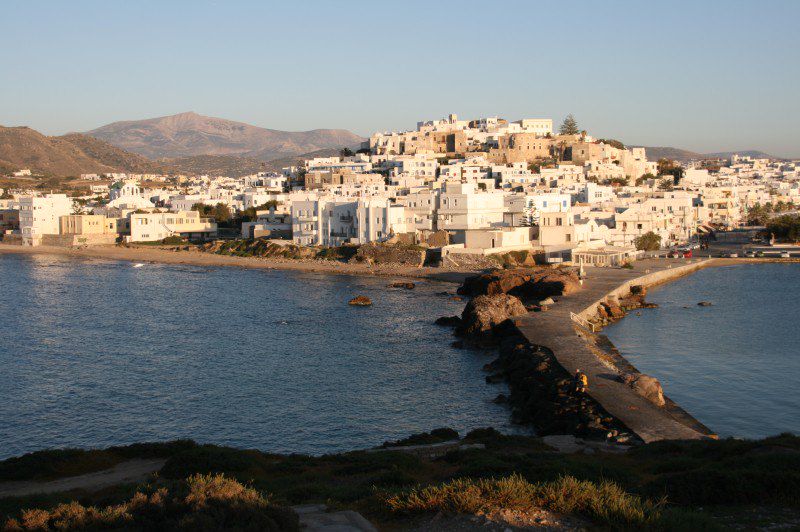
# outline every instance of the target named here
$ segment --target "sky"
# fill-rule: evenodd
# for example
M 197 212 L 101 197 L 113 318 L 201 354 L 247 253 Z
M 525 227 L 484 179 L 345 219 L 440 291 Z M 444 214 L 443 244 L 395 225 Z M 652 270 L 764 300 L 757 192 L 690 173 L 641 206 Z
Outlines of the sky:
M 365 136 L 377 131 L 414 129 L 416 122 L 457 113 L 459 117 L 552 118 L 557 125 L 570 112 L 591 136 L 619 139 L 627 144 L 678 147 L 702 152 L 761 149 L 777 156 L 800 157 L 800 0 L 546 1 L 405 0 L 401 2 L 346 0 L 236 1 L 0 0 L 3 42 L 0 46 L 0 125 L 26 125 L 49 135 L 88 130 L 119 120 L 136 120 L 190 111 L 274 129 L 296 131 L 320 128 L 344 128 Z

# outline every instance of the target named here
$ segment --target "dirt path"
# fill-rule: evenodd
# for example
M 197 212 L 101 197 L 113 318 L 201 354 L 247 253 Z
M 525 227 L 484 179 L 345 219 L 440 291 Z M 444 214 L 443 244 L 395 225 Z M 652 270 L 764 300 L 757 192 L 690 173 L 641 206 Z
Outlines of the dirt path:
M 76 490 L 87 490 L 92 491 L 119 484 L 137 482 L 145 479 L 151 474 L 160 470 L 167 459 L 135 459 L 120 463 L 112 468 L 88 474 L 41 482 L 23 481 L 0 482 L 0 498 L 25 496 L 35 494 L 52 493 Z

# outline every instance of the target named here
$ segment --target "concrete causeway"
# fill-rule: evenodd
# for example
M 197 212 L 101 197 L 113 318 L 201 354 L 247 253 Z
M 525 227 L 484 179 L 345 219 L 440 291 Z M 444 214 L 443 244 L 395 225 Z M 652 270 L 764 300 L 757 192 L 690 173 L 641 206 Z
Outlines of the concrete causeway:
M 586 319 L 594 315 L 597 305 L 611 295 L 623 295 L 628 293 L 631 285 L 653 286 L 688 274 L 699 269 L 712 265 L 713 261 L 696 259 L 691 262 L 680 259 L 650 259 L 635 262 L 633 269 L 586 267 L 586 279 L 581 290 L 575 293 L 563 296 L 545 312 L 532 312 L 515 320 L 518 328 L 531 343 L 548 348 L 562 367 L 571 374 L 580 369 L 589 377 L 589 393 L 607 412 L 619 420 L 646 443 L 660 440 L 677 439 L 701 439 L 709 436 L 691 428 L 674 418 L 667 410 L 657 407 L 617 379 L 619 372 L 614 366 L 602 360 L 594 353 L 587 340 L 583 338 L 571 317 L 572 312 Z

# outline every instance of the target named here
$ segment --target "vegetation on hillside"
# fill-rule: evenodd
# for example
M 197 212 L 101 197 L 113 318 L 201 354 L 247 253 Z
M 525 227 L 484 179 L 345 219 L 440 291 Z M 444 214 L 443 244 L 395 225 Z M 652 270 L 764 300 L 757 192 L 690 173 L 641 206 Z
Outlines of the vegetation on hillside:
M 180 494 L 191 494 L 192 479 L 202 479 L 196 486 L 240 494 L 247 499 L 278 506 L 323 502 L 336 509 L 354 509 L 387 528 L 401 528 L 421 515 L 469 513 L 492 508 L 524 509 L 540 507 L 581 517 L 599 525 L 615 528 L 714 529 L 710 518 L 758 507 L 760 516 L 771 513 L 773 508 L 789 509 L 796 517 L 800 504 L 800 438 L 786 434 L 756 441 L 731 439 L 655 443 L 641 446 L 623 454 L 563 454 L 555 452 L 535 437 L 504 436 L 489 428 L 468 433 L 463 443 L 480 443 L 486 447 L 454 450 L 436 459 L 393 450 L 361 451 L 315 457 L 300 455 L 280 455 L 191 443 L 151 444 L 92 451 L 46 451 L 0 462 L 1 479 L 50 478 L 96 470 L 118 460 L 136 457 L 164 456 L 168 459 L 157 481 L 137 491 L 149 496 L 166 487 L 170 508 L 188 512 L 191 508 L 181 502 Z M 70 504 L 76 497 L 72 493 L 0 499 L 0 522 L 11 517 L 20 522 L 24 509 L 38 509 L 52 516 L 59 504 Z M 80 496 L 80 507 L 110 508 L 146 499 L 134 496 L 137 490 L 125 486 Z M 258 492 L 260 499 L 243 488 L 226 483 L 229 479 Z M 75 507 L 77 514 L 92 513 Z

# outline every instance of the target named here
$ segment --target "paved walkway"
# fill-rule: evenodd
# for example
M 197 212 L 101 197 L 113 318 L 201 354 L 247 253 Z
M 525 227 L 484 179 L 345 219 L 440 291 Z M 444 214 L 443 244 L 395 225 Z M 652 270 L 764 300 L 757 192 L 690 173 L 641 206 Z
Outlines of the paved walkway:
M 304 505 L 291 507 L 299 515 L 301 528 L 302 530 L 310 532 L 377 532 L 376 528 L 360 514 L 354 511 L 348 511 L 328 512 L 327 506 L 320 504 L 316 505 Z
M 549 348 L 562 367 L 572 375 L 578 368 L 588 375 L 589 383 L 589 395 L 594 399 L 609 413 L 618 419 L 645 442 L 669 439 L 699 439 L 707 436 L 675 420 L 667 411 L 652 404 L 617 379 L 619 373 L 614 367 L 598 358 L 583 338 L 576 333 L 575 325 L 570 316 L 571 312 L 588 315 L 587 309 L 594 308 L 597 302 L 610 293 L 634 280 L 646 275 L 645 285 L 662 277 L 678 276 L 680 271 L 686 269 L 699 269 L 705 265 L 697 261 L 687 268 L 684 260 L 651 259 L 636 262 L 634 269 L 598 268 L 586 268 L 587 277 L 581 290 L 573 294 L 561 297 L 547 312 L 532 312 L 516 320 L 518 328 L 531 343 Z
M 111 468 L 87 474 L 43 482 L 27 481 L 20 481 L 0 482 L 0 498 L 71 491 L 76 490 L 95 490 L 119 484 L 137 482 L 145 479 L 151 474 L 161 469 L 166 461 L 165 459 L 135 459 L 120 463 Z

